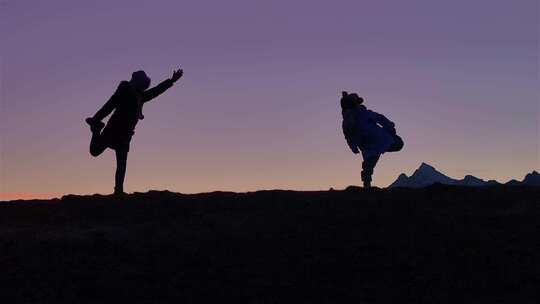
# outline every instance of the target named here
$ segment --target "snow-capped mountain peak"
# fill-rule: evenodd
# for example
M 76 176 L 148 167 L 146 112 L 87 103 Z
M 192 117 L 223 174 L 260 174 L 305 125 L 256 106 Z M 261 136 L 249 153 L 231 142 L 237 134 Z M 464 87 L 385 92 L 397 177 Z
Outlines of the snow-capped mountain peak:
M 536 171 L 532 171 L 532 172 L 526 175 L 523 181 L 523 184 L 533 186 L 540 186 L 540 174 Z
M 455 179 L 447 176 L 428 164 L 423 162 L 414 172 L 410 177 L 403 173 L 398 176 L 398 178 L 388 187 L 400 187 L 419 188 L 428 186 L 437 183 L 452 185 L 477 187 L 499 185 L 501 184 L 494 180 L 485 181 L 472 175 L 467 175 L 462 179 Z M 511 180 L 504 185 L 515 186 L 523 185 L 530 186 L 540 186 L 540 173 L 533 171 L 526 175 L 523 181 Z

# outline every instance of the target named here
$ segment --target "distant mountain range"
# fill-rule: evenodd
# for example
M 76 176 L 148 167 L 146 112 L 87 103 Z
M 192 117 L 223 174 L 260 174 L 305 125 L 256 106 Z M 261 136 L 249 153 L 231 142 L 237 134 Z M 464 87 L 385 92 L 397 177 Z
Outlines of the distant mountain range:
M 462 179 L 457 179 L 451 178 L 438 171 L 432 166 L 423 162 L 418 169 L 410 176 L 403 173 L 388 187 L 390 188 L 397 187 L 418 188 L 425 187 L 437 183 L 451 185 L 477 187 L 499 185 L 503 184 L 493 180 L 486 181 L 471 175 L 466 176 Z M 521 182 L 514 179 L 504 184 L 510 186 L 528 185 L 529 186 L 540 186 L 540 173 L 533 171 L 525 176 L 525 177 Z

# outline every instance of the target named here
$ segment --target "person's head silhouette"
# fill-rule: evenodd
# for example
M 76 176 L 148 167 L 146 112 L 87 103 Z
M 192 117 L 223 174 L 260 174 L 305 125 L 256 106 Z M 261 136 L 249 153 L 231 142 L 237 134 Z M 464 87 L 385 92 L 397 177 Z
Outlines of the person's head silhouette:
M 358 94 L 354 93 L 350 94 L 343 90 L 342 95 L 341 102 L 341 106 L 343 110 L 350 109 L 362 104 L 365 100 L 363 98 L 358 96 Z
M 143 70 L 138 70 L 140 71 L 133 72 L 132 75 L 130 82 L 136 89 L 140 91 L 144 91 L 149 88 L 151 81 L 151 80 Z

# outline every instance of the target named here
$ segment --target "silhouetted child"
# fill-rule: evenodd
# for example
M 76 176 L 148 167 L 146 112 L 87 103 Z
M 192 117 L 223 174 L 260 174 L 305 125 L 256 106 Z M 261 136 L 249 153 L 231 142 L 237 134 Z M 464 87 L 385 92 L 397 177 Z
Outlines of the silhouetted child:
M 351 94 L 343 91 L 341 101 L 342 114 L 343 118 L 342 127 L 345 138 L 349 146 L 353 153 L 358 154 L 361 150 L 363 158 L 361 177 L 365 188 L 371 187 L 372 176 L 374 168 L 381 155 L 386 152 L 392 152 L 399 151 L 403 148 L 404 142 L 396 133 L 395 124 L 384 116 L 368 109 L 362 104 L 364 100 L 355 93 Z
M 172 86 L 183 74 L 182 70 L 173 71 L 172 77 L 164 81 L 152 88 L 148 89 L 151 81 L 144 71 L 138 71 L 133 73 L 130 81 L 122 81 L 111 98 L 105 104 L 93 117 L 86 119 L 92 132 L 92 136 L 90 146 L 90 154 L 95 157 L 99 156 L 107 148 L 115 150 L 117 163 L 114 194 L 123 194 L 123 186 L 126 169 L 127 159 L 131 139 L 138 121 L 144 118 L 142 112 L 143 104 L 151 100 L 161 94 Z M 106 125 L 101 121 L 107 116 L 113 112 Z

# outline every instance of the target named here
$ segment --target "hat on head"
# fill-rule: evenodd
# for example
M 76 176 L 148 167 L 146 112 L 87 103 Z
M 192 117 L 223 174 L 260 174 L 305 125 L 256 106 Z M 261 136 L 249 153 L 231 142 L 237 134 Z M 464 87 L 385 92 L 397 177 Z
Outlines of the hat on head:
M 358 94 L 354 93 L 350 94 L 349 93 L 348 98 L 349 98 L 355 102 L 359 104 L 361 104 L 365 101 L 364 100 L 363 98 L 358 96 Z
M 341 107 L 344 109 L 353 108 L 354 106 L 362 104 L 364 100 L 355 93 L 353 93 L 349 94 L 348 92 L 344 91 L 342 93 L 341 103 Z

